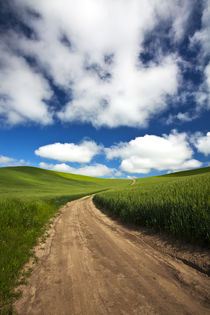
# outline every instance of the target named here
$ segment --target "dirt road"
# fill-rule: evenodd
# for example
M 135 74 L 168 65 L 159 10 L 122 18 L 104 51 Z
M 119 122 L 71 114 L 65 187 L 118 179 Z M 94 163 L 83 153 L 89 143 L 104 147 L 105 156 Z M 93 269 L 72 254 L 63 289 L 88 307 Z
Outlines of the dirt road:
M 132 181 L 131 185 L 134 185 L 136 183 L 136 179 L 132 179 Z
M 63 208 L 62 213 L 53 226 L 46 244 L 36 251 L 40 257 L 29 280 L 29 284 L 24 289 L 22 298 L 15 304 L 18 314 L 61 315 L 83 314 L 87 315 L 112 314 L 194 314 L 210 314 L 209 293 L 210 285 L 208 276 L 165 254 L 151 247 L 141 236 L 137 237 L 136 234 L 112 220 L 95 208 L 91 197 L 69 203 Z

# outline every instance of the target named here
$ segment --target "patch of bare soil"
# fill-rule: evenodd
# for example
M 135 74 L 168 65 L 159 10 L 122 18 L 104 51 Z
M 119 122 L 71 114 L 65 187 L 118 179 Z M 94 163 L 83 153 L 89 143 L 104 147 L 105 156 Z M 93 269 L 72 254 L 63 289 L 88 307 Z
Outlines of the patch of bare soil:
M 99 211 L 94 205 L 91 198 L 84 198 L 67 204 L 62 210 L 61 216 L 57 218 L 50 232 L 50 236 L 45 244 L 38 247 L 39 261 L 35 266 L 28 285 L 23 288 L 23 296 L 16 302 L 15 307 L 18 314 L 68 315 L 73 314 L 178 314 L 210 314 L 210 282 L 208 276 L 182 261 L 180 255 L 195 255 L 197 260 L 204 260 L 208 265 L 209 257 L 207 252 L 191 252 L 177 247 L 178 254 L 170 242 L 166 243 L 160 236 L 146 234 L 144 230 L 133 231 L 133 230 L 122 226 L 118 223 Z

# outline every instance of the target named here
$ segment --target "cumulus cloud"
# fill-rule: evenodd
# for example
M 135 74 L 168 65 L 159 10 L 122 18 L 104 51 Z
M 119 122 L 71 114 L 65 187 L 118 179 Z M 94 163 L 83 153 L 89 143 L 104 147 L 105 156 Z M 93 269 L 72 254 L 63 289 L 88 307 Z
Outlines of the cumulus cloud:
M 56 143 L 43 146 L 35 150 L 35 154 L 42 157 L 59 161 L 66 162 L 68 162 L 89 163 L 95 155 L 99 154 L 102 148 L 99 144 L 98 146 L 94 141 L 91 141 L 85 140 L 79 144 L 69 143 Z
M 2 155 L 0 155 L 0 166 L 15 166 L 22 165 L 26 162 L 25 161 L 21 159 L 22 160 L 17 160 L 13 158 Z
M 15 55 L 5 45 L 1 44 L 0 45 L 1 60 L 0 65 L 0 117 L 3 117 L 3 121 L 11 125 L 31 121 L 46 125 L 52 123 L 52 115 L 48 108 L 45 101 L 50 99 L 52 92 L 47 82 L 40 73 L 38 73 L 30 68 L 30 67 L 26 62 L 23 57 Z
M 76 1 L 58 0 L 51 1 L 47 0 L 14 0 L 17 11 L 21 8 L 23 21 L 33 32 L 33 36 L 24 36 L 11 31 L 9 48 L 13 55 L 16 51 L 35 60 L 38 68 L 52 80 L 53 84 L 62 89 L 66 94 L 68 99 L 55 114 L 61 121 L 70 122 L 75 120 L 92 123 L 96 127 L 104 126 L 115 127 L 122 125 L 143 127 L 147 125 L 149 120 L 155 115 L 160 113 L 168 107 L 167 96 L 172 96 L 177 93 L 179 78 L 178 56 L 170 52 L 162 54 L 158 48 L 156 58 L 145 66 L 139 58 L 140 53 L 144 51 L 144 39 L 150 33 L 155 33 L 159 26 L 163 24 L 170 25 L 170 37 L 176 42 L 183 38 L 193 6 L 190 0 L 169 2 L 165 0 L 160 1 L 134 0 L 128 2 L 121 0 L 114 1 L 110 0 L 80 0 Z M 51 100 L 52 95 L 48 85 L 42 75 L 35 73 L 30 64 L 26 65 L 25 61 L 16 56 L 18 66 L 9 65 L 10 72 L 4 72 L 7 80 L 6 92 L 12 100 L 9 107 L 13 117 L 9 118 L 10 122 L 20 122 L 26 118 L 46 124 L 52 122 L 52 116 L 48 104 L 45 100 Z M 18 68 L 21 63 L 20 77 L 26 78 L 19 81 L 17 92 L 11 93 L 14 82 L 12 74 Z M 25 92 L 23 83 L 30 80 L 34 90 L 30 86 Z M 8 116 L 10 111 L 6 111 L 5 98 L 1 103 L 4 108 L 4 114 Z M 21 96 L 26 93 L 26 98 Z M 26 108 L 26 103 L 31 105 Z
M 210 132 L 207 132 L 206 136 L 200 133 L 195 134 L 191 139 L 193 144 L 194 144 L 198 151 L 202 153 L 207 156 L 208 155 L 210 154 Z
M 153 65 L 148 69 L 137 67 L 124 55 L 119 64 L 112 67 L 112 78 L 107 82 L 101 83 L 97 77 L 89 77 L 86 73 L 75 87 L 75 97 L 73 101 L 67 104 L 63 110 L 58 115 L 62 121 L 69 121 L 80 120 L 84 122 L 90 122 L 97 127 L 101 126 L 116 127 L 121 125 L 142 127 L 146 125 L 149 119 L 155 114 L 167 108 L 167 103 L 165 98 L 168 94 L 172 95 L 176 92 L 178 84 L 178 68 L 176 64 L 176 60 L 172 57 L 165 58 L 160 65 Z
M 129 142 L 120 142 L 108 148 L 98 145 L 94 141 L 86 140 L 79 144 L 69 143 L 57 143 L 44 146 L 34 152 L 39 156 L 64 162 L 75 162 L 83 164 L 79 167 L 73 167 L 65 163 L 52 164 L 41 162 L 39 167 L 65 172 L 99 177 L 104 176 L 121 177 L 126 175 L 123 173 L 138 174 L 148 174 L 151 170 L 166 171 L 170 171 L 168 172 L 197 168 L 201 167 L 202 163 L 192 157 L 194 152 L 192 148 L 192 144 L 201 152 L 206 155 L 210 153 L 210 132 L 204 137 L 200 132 L 190 136 L 186 133 L 178 133 L 175 129 L 169 134 L 160 136 L 147 134 L 141 137 L 137 137 Z M 89 163 L 96 154 L 103 156 L 104 154 L 108 160 L 117 159 L 120 161 L 120 170 L 114 168 L 110 168 L 105 165 L 99 163 L 95 163 L 91 165 L 84 165 L 84 163 Z
M 102 177 L 107 176 L 111 177 L 116 176 L 120 176 L 117 170 L 110 168 L 105 165 L 97 163 L 96 163 L 92 165 L 87 165 L 83 167 L 77 168 L 72 167 L 64 163 L 58 164 L 49 164 L 42 162 L 39 164 L 41 168 L 49 169 L 55 171 L 64 172 L 69 173 L 82 175 L 96 177 Z
M 123 142 L 106 149 L 106 155 L 108 159 L 119 158 L 121 162 L 120 168 L 124 171 L 130 173 L 141 173 L 145 174 L 150 172 L 152 168 L 159 171 L 168 170 L 175 171 L 200 167 L 202 163 L 192 158 L 193 152 L 189 144 L 186 133 L 178 133 L 174 130 L 171 134 L 162 136 L 150 135 L 146 135 L 142 137 L 138 137 L 128 143 Z

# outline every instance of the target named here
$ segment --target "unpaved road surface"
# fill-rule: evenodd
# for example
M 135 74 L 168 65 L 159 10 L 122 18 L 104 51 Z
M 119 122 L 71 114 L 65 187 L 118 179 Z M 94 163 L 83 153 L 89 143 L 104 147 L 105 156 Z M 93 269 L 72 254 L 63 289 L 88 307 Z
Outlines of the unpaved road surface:
M 44 315 L 103 314 L 165 314 L 169 315 L 174 314 L 210 314 L 209 293 L 210 289 L 208 276 L 192 268 L 180 261 L 151 247 L 141 236 L 137 237 L 132 231 L 122 226 L 102 213 L 93 205 L 92 198 L 87 198 L 68 203 L 62 210 L 62 214 L 56 220 L 50 232 L 50 236 L 45 245 L 41 245 L 42 249 L 37 250 L 40 257 L 29 280 L 29 284 L 23 288 L 23 296 L 14 304 L 19 315 L 34 314 Z

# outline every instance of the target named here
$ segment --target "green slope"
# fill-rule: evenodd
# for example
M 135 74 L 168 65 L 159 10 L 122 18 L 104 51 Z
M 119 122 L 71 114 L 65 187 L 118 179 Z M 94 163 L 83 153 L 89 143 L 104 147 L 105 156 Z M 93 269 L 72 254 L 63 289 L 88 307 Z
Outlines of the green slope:
M 67 195 L 84 194 L 102 190 L 118 185 L 123 185 L 130 182 L 123 180 L 117 180 L 103 179 L 57 172 L 31 167 L 7 167 L 3 168 L 0 168 L 0 198 L 37 198 L 62 196 Z
M 186 176 L 197 175 L 206 173 L 210 172 L 210 167 L 204 167 L 206 168 L 201 168 L 197 169 L 184 171 L 176 172 L 164 175 L 161 176 L 170 177 L 177 177 Z

